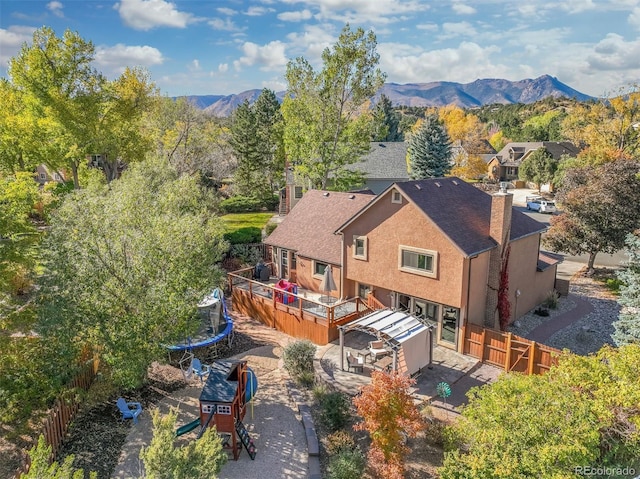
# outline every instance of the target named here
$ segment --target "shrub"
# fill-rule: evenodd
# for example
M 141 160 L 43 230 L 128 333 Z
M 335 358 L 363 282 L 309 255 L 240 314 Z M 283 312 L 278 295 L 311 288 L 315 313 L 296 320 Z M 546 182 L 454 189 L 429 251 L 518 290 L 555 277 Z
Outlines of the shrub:
M 543 303 L 543 306 L 552 309 L 556 309 L 558 305 L 559 299 L 559 294 L 556 290 L 551 290 L 547 295 Z
M 255 265 L 262 257 L 262 250 L 258 248 L 250 246 L 246 244 L 233 244 L 230 249 L 230 255 L 231 257 L 239 259 L 242 263 Z
M 605 286 L 611 291 L 615 293 L 619 293 L 620 289 L 620 288 L 623 284 L 623 283 L 620 279 L 614 278 L 607 278 L 605 282 Z
M 283 355 L 284 365 L 286 369 L 293 378 L 297 380 L 305 373 L 311 373 L 313 376 L 313 362 L 316 350 L 316 346 L 309 340 L 303 340 L 290 343 L 284 348 Z
M 360 479 L 363 474 L 365 466 L 365 457 L 359 449 L 357 449 L 350 451 L 343 451 L 331 458 L 327 470 L 328 475 L 326 476 L 330 479 Z
M 356 449 L 356 444 L 353 435 L 344 430 L 339 430 L 334 432 L 327 437 L 327 442 L 326 449 L 329 456 L 333 456 L 343 452 L 349 452 Z
M 258 211 L 261 209 L 261 202 L 256 198 L 237 195 L 220 202 L 220 207 L 224 213 L 242 213 Z
M 302 386 L 307 388 L 311 388 L 314 385 L 315 381 L 315 375 L 313 371 L 305 371 L 298 375 L 296 378 L 297 383 Z
M 277 228 L 278 224 L 274 222 L 269 222 L 265 227 L 265 233 L 267 236 L 269 235 Z
M 262 207 L 268 211 L 275 211 L 278 205 L 280 200 L 279 195 L 273 195 L 269 197 L 262 200 Z
M 246 227 L 240 228 L 232 232 L 225 233 L 223 238 L 233 245 L 235 244 L 258 243 L 262 241 L 262 233 L 260 228 L 251 226 L 253 227 Z
M 341 392 L 331 392 L 322 396 L 320 403 L 321 408 L 320 417 L 323 424 L 331 431 L 336 431 L 345 426 L 349 418 L 349 412 L 350 402 Z

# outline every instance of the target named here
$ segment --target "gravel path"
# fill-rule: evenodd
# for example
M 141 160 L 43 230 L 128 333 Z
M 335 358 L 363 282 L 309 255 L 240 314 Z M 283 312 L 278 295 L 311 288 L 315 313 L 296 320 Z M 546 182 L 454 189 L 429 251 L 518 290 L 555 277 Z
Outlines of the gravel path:
M 614 330 L 612 323 L 617 320 L 620 309 L 615 296 L 595 278 L 586 276 L 579 272 L 571 279 L 569 296 L 560 298 L 558 308 L 550 311 L 550 315 L 546 317 L 535 315 L 532 311 L 517 321 L 515 325 L 510 328 L 511 332 L 522 337 L 540 340 L 536 333 L 545 327 L 545 323 L 560 321 L 575 312 L 580 311 L 576 318 L 566 326 L 555 332 L 552 324 L 548 329 L 553 333 L 540 342 L 559 349 L 568 349 L 577 354 L 584 355 L 596 352 L 605 344 L 614 344 L 610 336 Z M 587 307 L 583 307 L 581 303 L 585 303 Z

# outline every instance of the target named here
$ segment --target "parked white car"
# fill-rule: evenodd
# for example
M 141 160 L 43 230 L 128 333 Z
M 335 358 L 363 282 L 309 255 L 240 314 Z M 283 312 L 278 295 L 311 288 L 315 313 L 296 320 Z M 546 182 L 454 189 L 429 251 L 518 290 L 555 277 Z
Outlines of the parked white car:
M 528 196 L 526 199 L 526 205 L 528 210 L 536 211 L 541 213 L 554 214 L 557 210 L 554 202 L 546 199 L 540 196 Z

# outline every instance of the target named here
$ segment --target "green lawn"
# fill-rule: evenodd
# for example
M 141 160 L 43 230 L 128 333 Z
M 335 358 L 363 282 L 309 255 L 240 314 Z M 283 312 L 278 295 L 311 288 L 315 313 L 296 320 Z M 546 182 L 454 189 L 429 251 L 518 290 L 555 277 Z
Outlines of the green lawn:
M 272 212 L 255 212 L 251 213 L 240 213 L 224 215 L 221 218 L 225 224 L 226 233 L 236 231 L 242 228 L 256 227 L 262 230 L 269 220 L 275 214 Z

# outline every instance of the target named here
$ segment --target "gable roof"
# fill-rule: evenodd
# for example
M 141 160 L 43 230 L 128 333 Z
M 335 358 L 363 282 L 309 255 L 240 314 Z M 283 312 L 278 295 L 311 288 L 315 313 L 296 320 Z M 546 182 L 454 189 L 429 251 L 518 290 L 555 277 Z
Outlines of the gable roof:
M 505 145 L 494 157 L 504 166 L 518 166 L 524 158 L 530 151 L 538 149 L 542 147 L 546 148 L 553 158 L 557 160 L 564 154 L 575 157 L 580 151 L 573 143 L 566 141 L 560 142 L 545 141 L 541 142 L 511 142 Z M 510 151 L 515 153 L 515 158 L 511 158 Z
M 408 144 L 405 142 L 372 142 L 370 145 L 370 151 L 361 161 L 348 165 L 346 168 L 353 171 L 362 171 L 366 179 L 388 179 L 400 181 L 409 179 L 406 157 Z
M 335 230 L 376 197 L 370 194 L 337 192 L 317 190 L 308 190 L 276 229 L 265 239 L 264 243 L 295 251 L 299 255 L 341 266 L 341 237 L 334 234 Z
M 472 256 L 495 247 L 497 243 L 489 236 L 489 230 L 492 198 L 489 194 L 455 177 L 408 181 L 394 184 L 378 196 L 376 201 L 386 197 L 391 189 L 396 189 L 439 228 L 466 256 Z M 547 226 L 513 208 L 510 241 L 545 231 Z M 368 204 L 356 215 L 338 229 L 340 231 L 368 209 L 374 202 Z

